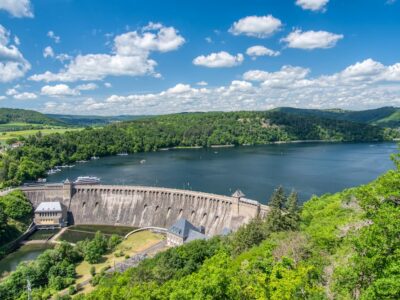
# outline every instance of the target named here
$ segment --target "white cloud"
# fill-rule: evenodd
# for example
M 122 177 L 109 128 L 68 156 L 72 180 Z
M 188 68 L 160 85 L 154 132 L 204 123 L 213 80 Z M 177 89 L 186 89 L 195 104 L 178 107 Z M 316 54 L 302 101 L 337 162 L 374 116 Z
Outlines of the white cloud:
M 300 67 L 288 66 L 284 66 L 278 71 L 274 72 L 270 72 L 258 70 L 252 70 L 247 72 L 243 74 L 243 79 L 250 81 L 262 82 L 262 86 L 273 88 L 285 88 L 289 86 L 293 87 L 299 84 L 304 84 L 304 81 L 303 81 L 310 72 L 310 70 L 305 68 Z
M 112 84 L 108 82 L 105 82 L 104 85 L 106 88 L 111 88 L 112 86 Z
M 64 61 L 68 61 L 73 59 L 73 57 L 69 55 L 64 53 L 59 53 L 61 54 L 56 55 L 56 57 L 54 57 L 62 63 L 64 63 Z
M 154 60 L 149 58 L 150 52 L 168 52 L 178 49 L 185 41 L 175 28 L 156 25 L 159 23 L 151 23 L 140 31 L 128 32 L 115 37 L 113 50 L 113 54 L 93 54 L 79 55 L 72 59 L 70 63 L 63 69 L 56 73 L 48 71 L 42 74 L 35 74 L 29 78 L 34 81 L 43 81 L 47 82 L 58 81 L 71 82 L 81 80 L 87 81 L 92 80 L 101 80 L 109 76 L 135 76 L 152 75 L 156 77 L 161 76 L 154 70 L 157 64 Z
M 61 39 L 59 35 L 58 37 L 53 31 L 48 31 L 47 35 L 50 39 L 54 40 L 55 43 L 60 43 Z
M 306 31 L 304 32 L 298 29 L 290 33 L 287 37 L 282 39 L 281 41 L 286 42 L 289 48 L 294 48 L 310 50 L 314 49 L 321 48 L 325 49 L 334 47 L 338 41 L 344 37 L 342 34 L 336 34 L 324 31 Z
M 6 95 L 11 96 L 16 95 L 14 94 L 18 94 L 18 91 L 14 88 L 10 88 L 12 89 L 9 89 L 6 91 Z
M 208 83 L 204 81 L 201 81 L 196 83 L 198 86 L 207 86 L 208 84 Z
M 20 93 L 13 95 L 13 98 L 19 100 L 29 100 L 36 99 L 37 97 L 37 95 L 33 93 L 29 92 L 23 92 L 21 93 Z
M 385 65 L 371 59 L 367 59 L 351 65 L 336 73 L 312 77 L 309 69 L 298 66 L 285 66 L 275 71 L 259 70 L 251 70 L 243 74 L 243 80 L 234 80 L 227 85 L 216 87 L 193 87 L 185 83 L 180 83 L 164 91 L 157 93 L 122 95 L 113 95 L 104 99 L 68 99 L 68 102 L 49 102 L 44 109 L 48 112 L 62 113 L 68 110 L 72 113 L 86 114 L 92 113 L 108 115 L 113 114 L 162 114 L 186 111 L 211 111 L 260 110 L 283 106 L 287 106 L 315 108 L 328 108 L 363 109 L 384 106 L 400 106 L 400 63 Z
M 90 90 L 94 90 L 98 88 L 98 85 L 94 83 L 90 83 L 86 84 L 79 85 L 75 88 L 78 90 L 85 91 Z
M 213 41 L 211 37 L 206 37 L 205 40 L 207 43 L 212 43 Z
M 329 0 L 296 0 L 296 5 L 297 5 L 306 10 L 317 11 L 325 11 L 326 9 L 326 5 L 328 4 Z
M 41 92 L 42 96 L 43 95 L 53 97 L 74 96 L 79 95 L 79 90 L 75 89 L 71 89 L 68 85 L 64 84 L 58 84 L 53 86 L 47 85 L 42 87 Z
M 265 16 L 248 16 L 239 20 L 233 24 L 229 30 L 229 32 L 235 35 L 244 35 L 256 37 L 261 38 L 265 38 L 270 36 L 276 32 L 281 28 L 282 24 L 280 20 L 276 18 L 271 15 Z
M 54 51 L 51 46 L 46 46 L 48 47 L 44 48 L 43 52 L 43 56 L 44 58 L 51 57 L 51 58 L 54 57 Z
M 34 16 L 33 13 L 31 5 L 30 0 L 0 0 L 0 10 L 4 10 L 6 11 L 14 17 L 20 18 L 24 17 L 28 17 L 32 18 Z
M 22 54 L 19 50 L 15 45 L 10 44 L 10 32 L 0 24 L 0 82 L 9 82 L 16 79 L 23 77 L 27 71 L 31 68 L 31 66 L 28 61 L 24 58 Z
M 232 67 L 240 65 L 243 62 L 244 58 L 242 54 L 232 55 L 227 52 L 223 51 L 216 53 L 212 53 L 208 55 L 207 56 L 203 55 L 197 57 L 193 60 L 193 64 L 198 66 L 202 66 L 210 68 Z
M 8 98 L 7 97 L 3 95 L 1 95 L 0 98 L 0 100 L 4 100 Z
M 255 46 L 250 47 L 246 50 L 246 54 L 253 58 L 254 60 L 256 57 L 263 56 L 279 56 L 280 54 L 280 52 L 279 51 L 275 51 L 265 47 L 263 46 L 257 45 Z

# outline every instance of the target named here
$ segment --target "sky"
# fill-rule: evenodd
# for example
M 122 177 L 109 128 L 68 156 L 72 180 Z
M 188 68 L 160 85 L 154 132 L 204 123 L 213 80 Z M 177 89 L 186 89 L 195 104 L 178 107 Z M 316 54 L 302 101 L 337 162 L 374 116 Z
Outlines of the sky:
M 47 113 L 91 115 L 135 115 L 201 111 L 263 110 L 284 106 L 327 109 L 336 108 L 357 110 L 388 106 L 400 106 L 400 0 L 215 0 L 211 1 L 163 0 L 0 0 L 0 107 L 32 109 Z

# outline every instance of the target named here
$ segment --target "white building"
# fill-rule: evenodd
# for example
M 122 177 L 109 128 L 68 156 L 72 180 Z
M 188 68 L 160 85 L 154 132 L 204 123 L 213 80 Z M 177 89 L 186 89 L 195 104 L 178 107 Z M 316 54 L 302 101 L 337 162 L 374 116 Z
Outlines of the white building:
M 50 229 L 63 227 L 67 225 L 67 213 L 65 207 L 64 208 L 60 202 L 41 202 L 35 210 L 35 214 L 34 221 L 35 225 L 40 229 Z

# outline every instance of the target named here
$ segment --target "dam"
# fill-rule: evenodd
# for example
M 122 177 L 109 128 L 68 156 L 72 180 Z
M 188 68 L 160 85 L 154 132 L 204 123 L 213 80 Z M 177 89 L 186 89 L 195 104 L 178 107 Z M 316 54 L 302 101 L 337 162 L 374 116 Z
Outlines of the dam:
M 235 231 L 239 226 L 248 222 L 253 218 L 259 216 L 263 217 L 268 213 L 269 207 L 254 200 L 245 199 L 242 195 L 228 196 L 199 192 L 166 188 L 138 186 L 106 185 L 95 185 L 75 184 L 68 181 L 61 184 L 50 184 L 20 187 L 35 209 L 41 202 L 58 201 L 68 210 L 68 224 L 123 225 L 137 227 L 146 227 L 150 226 L 168 228 L 180 218 L 184 218 L 197 226 L 204 226 L 206 234 L 211 236 L 220 233 L 225 227 Z

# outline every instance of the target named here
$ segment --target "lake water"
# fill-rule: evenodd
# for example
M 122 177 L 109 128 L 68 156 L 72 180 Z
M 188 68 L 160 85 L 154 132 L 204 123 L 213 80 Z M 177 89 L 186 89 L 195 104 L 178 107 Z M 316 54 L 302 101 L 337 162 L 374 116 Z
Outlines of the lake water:
M 296 144 L 278 144 L 261 146 L 247 147 L 200 149 L 184 149 L 135 154 L 127 156 L 115 156 L 107 157 L 85 163 L 77 164 L 74 168 L 66 169 L 54 175 L 49 176 L 48 182 L 61 182 L 67 178 L 75 180 L 77 176 L 99 176 L 103 184 L 115 184 L 157 186 L 201 191 L 229 195 L 239 188 L 245 193 L 247 197 L 265 203 L 277 186 L 282 185 L 289 191 L 293 189 L 297 191 L 302 200 L 306 200 L 313 194 L 318 195 L 340 191 L 345 188 L 367 183 L 394 166 L 389 158 L 391 153 L 397 152 L 397 145 L 393 143 L 298 143 Z
M 33 260 L 42 253 L 46 250 L 52 248 L 52 246 L 48 244 L 32 244 L 28 245 L 24 245 L 22 246 L 14 252 L 8 255 L 0 261 L 0 278 L 4 272 L 9 272 L 15 270 L 17 266 L 20 262 L 26 261 Z

